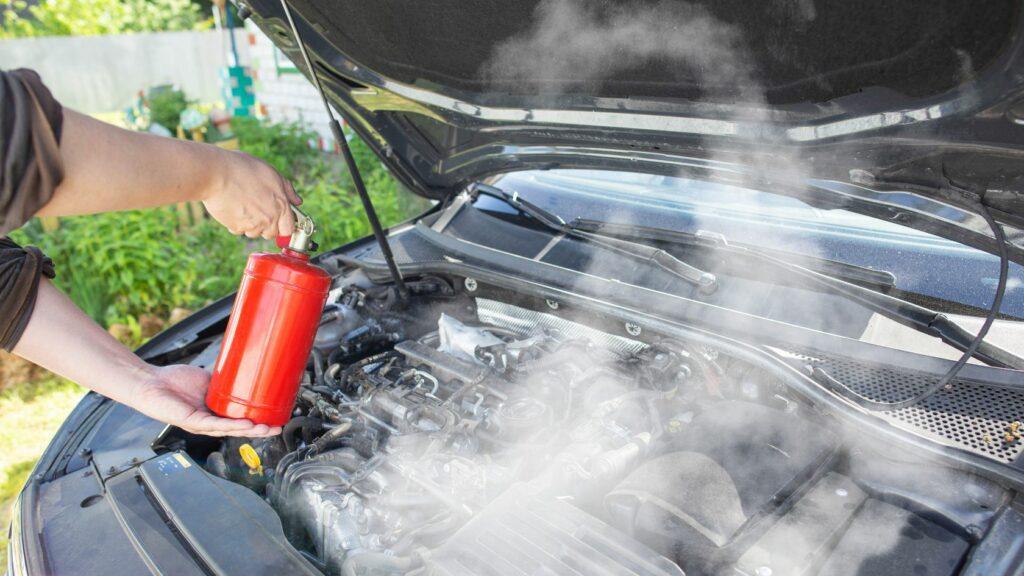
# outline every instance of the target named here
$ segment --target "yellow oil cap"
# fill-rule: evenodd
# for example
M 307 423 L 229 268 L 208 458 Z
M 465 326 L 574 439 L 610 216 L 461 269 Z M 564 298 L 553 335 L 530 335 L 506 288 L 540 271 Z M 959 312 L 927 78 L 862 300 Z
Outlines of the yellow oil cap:
M 249 468 L 250 474 L 263 474 L 263 469 L 261 464 L 261 460 L 256 450 L 249 443 L 244 443 L 239 448 L 239 453 L 243 461 Z

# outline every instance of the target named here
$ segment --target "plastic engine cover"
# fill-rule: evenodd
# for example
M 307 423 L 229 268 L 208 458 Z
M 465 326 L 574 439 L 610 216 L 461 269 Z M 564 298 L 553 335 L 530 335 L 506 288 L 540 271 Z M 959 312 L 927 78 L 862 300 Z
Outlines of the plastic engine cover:
M 533 495 L 524 484 L 510 489 L 469 522 L 429 558 L 427 573 L 436 576 L 494 576 L 542 574 L 548 576 L 585 574 L 589 576 L 684 576 L 683 570 L 667 559 L 589 514 L 558 500 Z

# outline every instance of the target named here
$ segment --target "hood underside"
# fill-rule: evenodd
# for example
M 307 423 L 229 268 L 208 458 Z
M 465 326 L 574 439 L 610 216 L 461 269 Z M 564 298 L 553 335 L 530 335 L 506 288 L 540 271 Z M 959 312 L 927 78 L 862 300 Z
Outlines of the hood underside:
M 846 196 L 831 193 L 837 183 L 873 192 L 904 191 L 975 211 L 980 200 L 1004 224 L 1024 229 L 1024 101 L 1024 46 L 1019 35 L 1020 5 L 1016 1 L 907 3 L 792 0 L 765 2 L 584 2 L 576 0 L 436 2 L 414 3 L 320 0 L 290 1 L 297 27 L 330 100 L 407 187 L 428 197 L 443 198 L 490 174 L 530 168 L 595 167 L 696 176 L 730 181 L 816 200 L 820 204 L 860 211 Z M 278 0 L 251 0 L 255 21 L 301 69 L 302 60 Z
M 606 98 L 674 99 L 726 102 L 760 97 L 770 105 L 821 104 L 868 90 L 888 91 L 908 99 L 935 96 L 977 78 L 1010 44 L 1015 31 L 1019 2 L 1002 0 L 983 3 L 948 0 L 927 3 L 851 2 L 805 0 L 669 2 L 491 1 L 423 3 L 314 0 L 295 4 L 320 27 L 333 44 L 356 61 L 397 82 L 457 90 L 504 106 L 514 96 L 567 95 Z

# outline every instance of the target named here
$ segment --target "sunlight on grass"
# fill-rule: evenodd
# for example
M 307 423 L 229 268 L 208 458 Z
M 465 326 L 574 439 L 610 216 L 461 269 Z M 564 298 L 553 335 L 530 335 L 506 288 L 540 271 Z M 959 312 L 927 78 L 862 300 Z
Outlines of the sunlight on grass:
M 31 471 L 36 460 L 68 414 L 77 405 L 85 390 L 71 382 L 55 377 L 50 377 L 39 381 L 20 385 L 0 391 L 0 450 L 0 528 L 0 566 L 6 566 L 7 532 L 10 508 L 21 487 Z

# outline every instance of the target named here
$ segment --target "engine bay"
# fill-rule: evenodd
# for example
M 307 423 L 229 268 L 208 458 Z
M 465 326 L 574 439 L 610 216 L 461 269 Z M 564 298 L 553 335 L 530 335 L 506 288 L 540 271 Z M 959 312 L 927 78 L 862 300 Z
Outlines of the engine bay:
M 252 489 L 277 512 L 289 542 L 323 573 L 348 575 L 663 574 L 739 574 L 757 576 L 792 574 L 957 574 L 1009 496 L 990 481 L 924 461 L 905 459 L 865 444 L 765 370 L 713 347 L 646 333 L 628 322 L 616 333 L 589 324 L 586 310 L 569 311 L 555 300 L 539 300 L 531 307 L 481 291 L 476 280 L 430 276 L 409 282 L 411 296 L 404 302 L 390 286 L 374 285 L 355 272 L 336 287 L 325 310 L 291 421 L 276 438 L 187 443 L 189 452 L 211 474 Z

